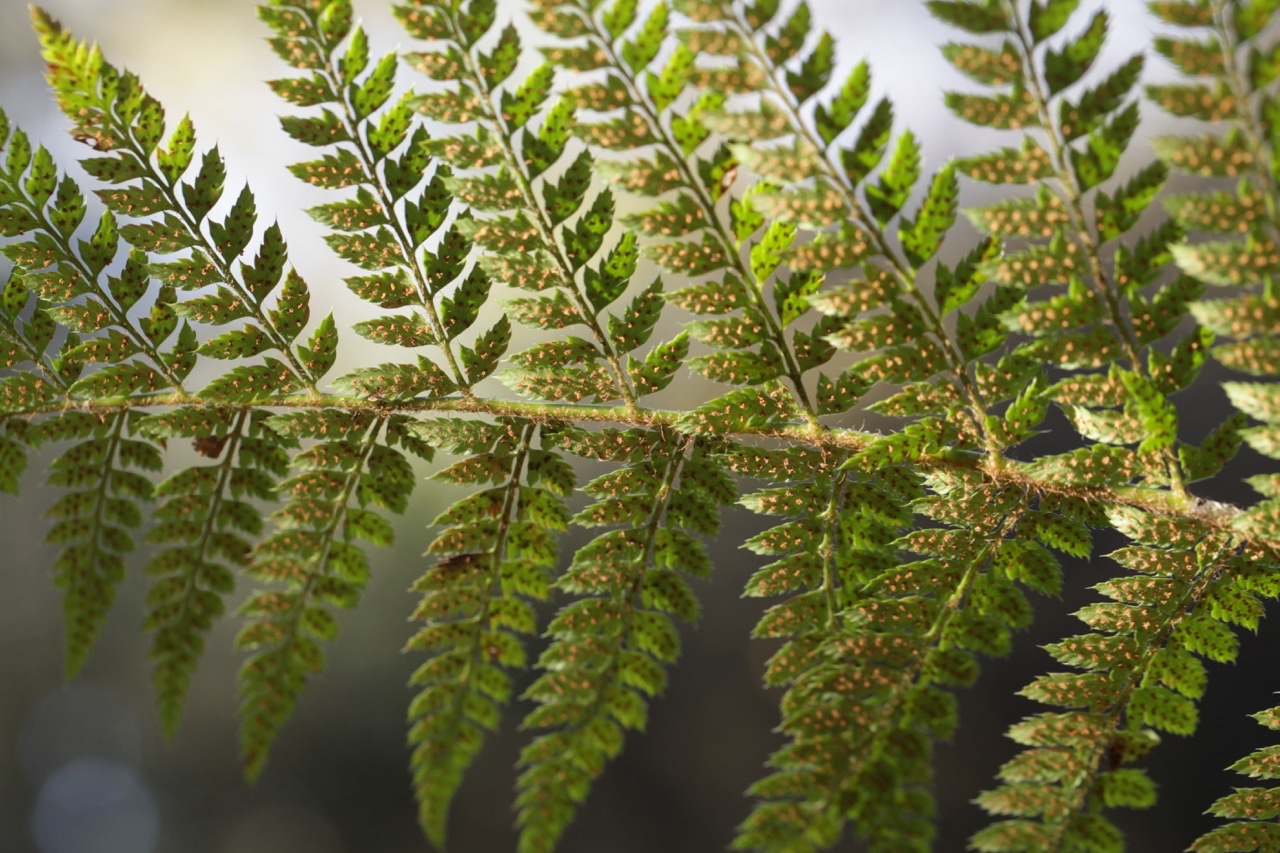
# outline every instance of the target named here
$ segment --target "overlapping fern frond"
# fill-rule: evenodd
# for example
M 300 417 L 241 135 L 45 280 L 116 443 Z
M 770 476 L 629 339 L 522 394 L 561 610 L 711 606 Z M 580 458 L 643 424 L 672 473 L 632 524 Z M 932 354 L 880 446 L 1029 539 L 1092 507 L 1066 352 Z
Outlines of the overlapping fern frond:
M 1113 22 L 1105 6 L 1069 0 L 932 0 L 927 9 L 962 35 L 940 52 L 975 88 L 941 95 L 959 119 L 1007 136 L 994 150 L 930 165 L 863 62 L 848 63 L 803 0 L 537 0 L 528 14 L 538 45 L 496 0 L 416 0 L 392 6 L 408 46 L 377 56 L 349 0 L 270 0 L 258 8 L 273 50 L 293 71 L 269 84 L 284 103 L 283 132 L 317 152 L 288 170 L 333 196 L 309 210 L 370 316 L 349 329 L 389 354 L 353 364 L 340 356 L 340 322 L 311 314 L 313 289 L 292 267 L 282 229 L 260 221 L 251 190 L 227 191 L 227 164 L 185 117 L 172 124 L 139 82 L 38 9 L 33 16 L 53 92 L 81 143 L 92 196 L 0 113 L 0 249 L 11 264 L 0 300 L 0 487 L 17 492 L 32 448 L 59 444 L 47 481 L 63 492 L 49 511 L 65 610 L 68 675 L 84 664 L 140 539 L 149 543 L 147 613 L 160 718 L 172 734 L 211 626 L 237 601 L 242 762 L 255 777 L 373 569 L 366 546 L 387 547 L 423 473 L 463 491 L 434 521 L 405 651 L 419 657 L 409 710 L 412 781 L 424 834 L 443 850 L 451 804 L 488 734 L 523 716 L 515 805 L 520 851 L 552 851 L 631 730 L 642 730 L 680 652 L 679 625 L 698 622 L 698 578 L 738 574 L 747 597 L 768 599 L 753 634 L 776 647 L 762 675 L 779 696 L 780 747 L 768 759 L 734 849 L 829 850 L 850 832 L 880 851 L 928 850 L 935 843 L 933 751 L 962 724 L 959 689 L 979 682 L 982 658 L 1007 655 L 1034 619 L 1030 593 L 1054 599 L 1074 582 L 1058 557 L 1093 557 L 1095 529 L 1130 540 L 1106 556 L 1117 572 L 1076 615 L 1086 629 L 1045 647 L 1057 665 L 1020 692 L 1049 707 L 1010 729 L 1018 750 L 975 802 L 996 819 L 969 842 L 986 851 L 1120 850 L 1125 841 L 1107 810 L 1155 805 L 1156 786 L 1141 763 L 1165 734 L 1192 735 L 1212 663 L 1229 662 L 1280 591 L 1280 490 L 1273 472 L 1248 479 L 1263 499 L 1239 508 L 1195 497 L 1243 445 L 1280 459 L 1277 336 L 1277 3 L 1266 0 L 1151 2 L 1150 12 L 1171 31 L 1153 44 L 1189 81 L 1142 87 L 1147 55 L 1099 65 Z M 1271 849 L 1279 843 L 1277 790 L 1249 787 L 1211 806 L 1228 823 L 1193 842 L 1198 851 Z M 1208 358 L 1245 377 L 1223 383 L 1230 407 L 1194 441 L 1185 423 Z M 767 528 L 732 544 L 763 559 L 715 557 L 723 507 L 735 504 Z M 1138 126 L 1143 100 L 1201 127 L 1144 149 Z M 1236 764 L 1253 777 L 1275 778 L 1272 746 Z M 963 206 L 973 184 L 1008 190 L 984 206 Z M 1040 436 L 1060 422 L 1069 434 L 1051 451 Z M 891 429 L 855 430 L 869 412 Z M 584 544 L 561 558 L 566 532 Z

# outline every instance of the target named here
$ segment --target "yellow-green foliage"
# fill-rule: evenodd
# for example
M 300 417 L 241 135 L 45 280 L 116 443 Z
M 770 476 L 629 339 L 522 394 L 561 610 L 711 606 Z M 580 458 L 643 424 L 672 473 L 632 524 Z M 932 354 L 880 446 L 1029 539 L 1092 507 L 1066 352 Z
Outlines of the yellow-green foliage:
M 521 852 L 550 851 L 631 729 L 640 730 L 680 651 L 676 622 L 695 623 L 701 608 L 688 579 L 708 575 L 722 506 L 736 503 L 776 523 L 738 545 L 760 557 L 743 594 L 768 599 L 754 634 L 777 645 L 763 679 L 778 690 L 782 745 L 755 786 L 734 849 L 825 850 L 849 832 L 893 853 L 932 847 L 932 749 L 957 729 L 956 689 L 977 681 L 982 657 L 1006 655 L 1034 614 L 1027 594 L 1055 599 L 1065 586 L 1059 554 L 1110 560 L 1117 574 L 1077 616 L 1084 631 L 1046 646 L 1058 666 L 1020 692 L 1047 707 L 1010 730 L 1020 750 L 976 800 L 995 820 L 969 842 L 981 851 L 1118 851 L 1124 842 L 1107 811 L 1157 802 L 1143 761 L 1164 733 L 1191 734 L 1211 661 L 1228 663 L 1280 590 L 1280 478 L 1251 477 L 1261 499 L 1238 508 L 1195 497 L 1243 443 L 1280 460 L 1280 106 L 1276 0 L 1150 2 L 1165 31 L 1151 53 L 1098 66 L 1111 21 L 1106 8 L 1073 0 L 933 0 L 927 7 L 957 33 L 941 54 L 974 84 L 941 96 L 958 117 L 1004 135 L 993 151 L 925 168 L 919 142 L 873 89 L 865 62 L 846 73 L 803 2 L 720 0 L 536 0 L 523 14 L 546 33 L 538 65 L 493 0 L 413 0 L 394 6 L 408 49 L 377 55 L 346 0 L 271 0 L 258 13 L 288 71 L 269 85 L 284 102 L 283 129 L 316 156 L 287 168 L 333 198 L 311 209 L 336 257 L 360 268 L 345 284 L 381 312 L 349 326 L 315 315 L 280 228 L 259 218 L 252 191 L 227 185 L 227 165 L 186 118 L 173 122 L 140 83 L 38 9 L 32 14 L 54 94 L 84 149 L 82 187 L 0 113 L 0 248 L 9 262 L 0 307 L 0 486 L 15 492 L 30 448 L 53 441 L 55 581 L 64 591 L 68 675 L 85 661 L 140 537 L 152 544 L 147 602 L 159 716 L 172 732 L 207 634 L 237 585 L 253 588 L 238 609 L 243 762 L 253 778 L 336 632 L 335 609 L 356 607 L 369 572 L 367 547 L 388 545 L 423 468 L 462 496 L 435 520 L 405 652 L 420 660 L 409 710 L 412 777 L 424 833 L 443 848 L 451 800 L 488 732 L 515 724 L 527 733 L 514 794 Z M 1280 850 L 1280 788 L 1242 788 L 1211 806 L 1226 823 L 1193 843 L 1194 851 Z M 1220 423 L 1197 444 L 1179 432 L 1188 389 L 1211 357 L 1231 373 Z M 1140 107 L 1200 121 L 1198 134 L 1147 141 L 1136 135 Z M 1009 188 L 999 201 L 963 211 L 981 234 L 955 229 L 960 195 L 972 181 Z M 1074 430 L 1052 456 L 1026 446 L 1056 407 Z M 387 356 L 337 372 L 340 338 L 385 344 Z M 679 410 L 662 405 L 693 371 L 711 392 Z M 1280 776 L 1272 746 L 1235 765 L 1256 779 Z M 1185 80 L 1142 88 L 1145 63 L 1168 61 Z M 200 462 L 174 471 L 165 449 L 192 442 Z M 559 539 L 579 527 L 595 537 L 562 560 Z M 892 431 L 860 432 L 867 408 L 897 423 Z M 1097 555 L 1095 529 L 1129 543 Z M 605 472 L 578 484 L 575 458 Z M 520 697 L 513 675 L 535 673 Z M 1276 708 L 1256 717 L 1280 729 Z

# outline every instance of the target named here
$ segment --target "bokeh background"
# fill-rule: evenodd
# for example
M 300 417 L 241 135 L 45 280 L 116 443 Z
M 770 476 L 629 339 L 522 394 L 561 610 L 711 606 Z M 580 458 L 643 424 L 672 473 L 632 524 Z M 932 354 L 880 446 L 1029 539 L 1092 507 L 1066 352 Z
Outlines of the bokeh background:
M 424 482 L 398 528 L 398 545 L 374 555 L 374 576 L 358 611 L 340 614 L 342 634 L 329 651 L 327 671 L 309 686 L 259 782 L 251 789 L 240 776 L 235 727 L 234 620 L 216 628 L 192 688 L 183 725 L 173 742 L 163 740 L 152 707 L 142 620 L 143 582 L 135 575 L 125 583 L 97 650 L 74 682 L 62 681 L 60 601 L 49 579 L 55 551 L 42 544 L 49 495 L 39 488 L 48 455 L 34 459 L 21 498 L 0 496 L 0 851 L 19 853 L 403 853 L 428 849 L 416 825 L 404 743 L 407 677 L 421 660 L 400 654 L 414 600 L 405 590 L 427 565 L 420 555 L 430 538 L 429 521 L 460 492 Z M 745 639 L 765 603 L 739 598 L 740 588 L 761 560 L 735 546 L 760 523 L 744 511 L 728 510 L 724 523 L 734 534 L 715 547 L 716 576 L 699 587 L 705 611 L 698 631 L 684 630 L 684 654 L 665 695 L 653 704 L 647 734 L 631 738 L 564 839 L 563 850 L 684 853 L 723 849 L 749 807 L 742 795 L 776 745 L 776 696 L 758 686 L 771 646 Z M 291 245 L 293 262 L 313 285 L 313 318 L 331 306 L 345 324 L 368 313 L 340 284 L 346 271 L 327 250 L 303 208 L 327 198 L 290 177 L 284 165 L 309 156 L 277 128 L 282 107 L 261 81 L 288 73 L 269 51 L 249 0 L 48 0 L 46 7 L 82 37 L 100 42 L 110 60 L 138 72 L 173 120 L 189 110 L 205 146 L 216 141 L 234 171 L 228 186 L 250 181 L 263 219 L 279 218 Z M 1201 706 L 1201 731 L 1192 739 L 1169 738 L 1150 762 L 1161 789 L 1161 805 L 1151 812 L 1118 814 L 1135 851 L 1179 850 L 1212 824 L 1202 810 L 1240 780 L 1221 769 L 1267 737 L 1243 715 L 1273 704 L 1280 677 L 1270 625 L 1256 638 L 1246 635 L 1239 664 L 1211 669 L 1211 692 Z M 938 749 L 939 851 L 963 850 L 968 835 L 987 821 L 970 800 L 1015 749 L 1003 730 L 1039 707 L 1012 694 L 1053 662 L 1037 646 L 1081 629 L 1067 614 L 1093 597 L 1087 586 L 1110 576 L 1115 566 L 1102 560 L 1071 565 L 1063 601 L 1037 601 L 1038 621 L 1010 659 L 985 662 L 980 684 L 961 693 L 962 724 L 956 739 Z M 935 24 L 918 1 L 811 0 L 817 22 L 835 33 L 843 63 L 869 59 L 879 93 L 893 97 L 900 127 L 909 125 L 923 141 L 928 166 L 1009 141 L 955 122 L 940 105 L 942 88 L 968 88 L 941 59 L 937 46 L 960 35 Z M 65 168 L 81 154 L 48 96 L 25 2 L 0 0 L 0 103 L 11 118 L 52 149 Z M 492 738 L 458 795 L 451 830 L 456 851 L 512 850 L 511 767 L 523 739 L 514 729 L 518 708 L 503 735 Z M 1111 3 L 1116 36 L 1100 63 L 1105 69 L 1147 43 L 1156 27 L 1137 2 Z M 1185 406 L 1184 438 L 1199 440 L 1225 409 L 1216 376 L 1208 372 Z M 1197 490 L 1204 498 L 1251 501 L 1238 480 L 1261 469 L 1260 459 L 1245 450 L 1219 479 Z M 381 51 L 407 45 L 381 0 L 357 0 L 356 9 Z M 1175 129 L 1148 112 L 1138 141 Z M 983 203 L 981 189 L 965 185 L 964 205 Z M 690 384 L 672 389 L 669 406 L 698 389 Z M 1158 59 L 1148 63 L 1149 81 L 1169 74 Z M 963 251 L 971 234 L 960 228 L 950 246 Z M 518 18 L 520 3 L 503 0 L 502 15 Z M 569 539 L 562 550 L 566 559 L 581 539 Z M 1130 168 L 1147 156 L 1138 144 Z M 849 425 L 875 424 L 859 414 Z M 851 838 L 840 849 L 861 849 Z

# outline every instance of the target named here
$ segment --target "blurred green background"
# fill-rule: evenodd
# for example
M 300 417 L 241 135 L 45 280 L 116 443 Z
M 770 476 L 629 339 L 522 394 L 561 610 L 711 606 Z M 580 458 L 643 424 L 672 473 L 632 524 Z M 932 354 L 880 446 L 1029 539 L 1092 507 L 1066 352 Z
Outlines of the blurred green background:
M 151 704 L 146 637 L 139 629 L 145 585 L 135 574 L 124 586 L 100 643 L 80 677 L 62 682 L 60 602 L 49 580 L 55 550 L 41 544 L 50 495 L 39 484 L 53 450 L 32 460 L 22 498 L 0 497 L 0 850 L 16 853 L 394 853 L 427 849 L 415 822 L 404 742 L 407 678 L 421 659 L 400 654 L 415 598 L 405 591 L 428 564 L 419 556 L 430 539 L 429 522 L 460 491 L 425 482 L 399 526 L 397 547 L 374 555 L 374 577 L 358 611 L 341 614 L 342 634 L 329 651 L 327 671 L 309 686 L 259 782 L 251 789 L 239 774 L 235 725 L 234 619 L 215 630 L 191 690 L 183 726 L 173 743 L 162 739 Z M 622 757 L 609 768 L 564 840 L 564 851 L 705 851 L 723 849 L 750 805 L 742 795 L 776 745 L 776 696 L 758 686 L 770 645 L 745 639 L 766 603 L 738 598 L 742 584 L 762 561 L 735 545 L 761 525 L 737 509 L 725 512 L 726 542 L 715 545 L 716 577 L 699 586 L 705 613 L 698 631 L 684 630 L 684 654 L 665 695 L 653 704 L 648 733 L 631 738 Z M 110 60 L 137 72 L 174 119 L 189 110 L 205 146 L 216 141 L 234 171 L 229 187 L 250 181 L 263 219 L 279 218 L 292 247 L 294 263 L 313 286 L 313 318 L 332 306 L 344 324 L 369 313 L 340 284 L 346 271 L 328 252 L 302 208 L 325 197 L 290 177 L 283 165 L 309 156 L 280 132 L 275 117 L 285 108 L 261 82 L 287 72 L 266 47 L 250 1 L 57 0 L 46 7 L 83 38 L 99 41 Z M 1273 704 L 1280 677 L 1265 634 L 1247 642 L 1234 672 L 1215 666 L 1197 737 L 1170 741 L 1152 759 L 1162 798 L 1155 812 L 1120 816 L 1135 851 L 1180 849 L 1211 824 L 1199 813 L 1239 780 L 1220 769 L 1266 739 L 1243 715 Z M 969 801 L 1015 749 L 1002 735 L 1008 724 L 1039 708 L 1012 694 L 1052 661 L 1036 646 L 1080 629 L 1067 614 L 1093 597 L 1086 587 L 1115 573 L 1112 563 L 1072 566 L 1064 602 L 1037 601 L 1038 622 L 1011 659 L 986 662 L 980 684 L 961 693 L 962 725 L 956 740 L 939 748 L 939 851 L 959 850 L 986 818 Z M 929 168 L 997 141 L 950 119 L 941 108 L 942 87 L 969 88 L 943 63 L 936 46 L 958 35 L 934 24 L 920 3 L 814 0 L 815 20 L 835 32 L 844 63 L 868 57 L 880 92 L 893 96 L 900 126 L 910 125 L 924 143 Z M 85 151 L 70 140 L 46 92 L 24 2 L 0 0 L 0 102 L 11 118 L 52 149 L 64 167 Z M 452 838 L 457 851 L 511 850 L 513 761 L 524 739 L 512 730 L 522 710 L 513 710 L 506 734 L 492 738 L 461 790 L 453 815 Z M 1115 4 L 1116 38 L 1102 66 L 1142 46 L 1154 26 L 1136 3 Z M 407 45 L 381 2 L 356 2 L 378 49 Z M 1208 375 L 1183 435 L 1198 440 L 1210 427 L 1223 399 Z M 1253 498 L 1233 483 L 1259 469 L 1257 457 L 1244 453 L 1205 497 L 1243 502 Z M 664 404 L 676 406 L 699 389 L 690 382 L 669 392 Z M 580 533 L 563 544 L 565 560 L 582 540 Z M 985 199 L 968 184 L 964 204 Z M 963 250 L 970 233 L 961 231 L 953 245 Z M 347 359 L 373 356 L 354 347 Z

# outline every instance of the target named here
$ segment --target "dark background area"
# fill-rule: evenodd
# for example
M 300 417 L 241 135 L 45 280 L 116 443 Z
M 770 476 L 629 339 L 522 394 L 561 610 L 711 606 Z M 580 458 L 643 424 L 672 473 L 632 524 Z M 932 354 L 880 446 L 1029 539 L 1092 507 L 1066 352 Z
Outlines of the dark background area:
M 176 740 L 164 741 L 151 706 L 146 637 L 140 630 L 145 582 L 136 572 L 123 586 L 100 644 L 77 679 L 63 683 L 60 603 L 49 577 L 56 550 L 41 544 L 52 494 L 39 485 L 53 449 L 33 458 L 21 498 L 0 497 L 0 848 L 17 853 L 269 853 L 395 853 L 428 849 L 416 824 L 404 740 L 409 675 L 423 659 L 401 654 L 415 597 L 405 591 L 424 570 L 429 521 L 462 491 L 424 483 L 398 527 L 398 545 L 374 555 L 374 576 L 358 611 L 340 614 L 342 634 L 328 650 L 328 669 L 308 687 L 256 787 L 240 776 L 235 725 L 234 618 L 213 631 Z M 631 736 L 623 755 L 610 766 L 563 841 L 562 850 L 683 853 L 723 849 L 751 804 L 741 795 L 781 740 L 775 733 L 777 695 L 758 686 L 771 645 L 746 638 L 767 602 L 740 599 L 742 584 L 763 561 L 737 545 L 763 524 L 736 507 L 723 513 L 727 535 L 714 545 L 715 576 L 697 584 L 705 615 L 696 630 L 683 629 L 684 651 L 666 693 L 652 704 L 647 733 Z M 260 81 L 285 72 L 269 53 L 249 2 L 210 4 L 152 0 L 107 3 L 67 0 L 48 5 L 83 37 L 100 40 L 112 59 L 137 71 L 167 106 L 171 120 L 190 109 L 206 145 L 216 139 L 226 157 L 255 188 L 264 217 L 279 216 L 294 248 L 294 261 L 344 320 L 363 309 L 341 290 L 341 274 L 300 208 L 322 199 L 290 178 L 282 165 L 308 156 L 278 133 L 273 116 L 284 110 Z M 1201 705 L 1201 728 L 1193 738 L 1168 737 L 1147 763 L 1160 786 L 1160 803 L 1148 812 L 1114 812 L 1135 851 L 1179 850 L 1214 823 L 1201 812 L 1242 780 L 1222 769 L 1270 737 L 1244 715 L 1273 704 L 1280 682 L 1269 624 L 1255 637 L 1245 631 L 1238 665 L 1210 665 L 1210 692 Z M 957 851 L 989 819 L 970 801 L 1018 747 L 1003 736 L 1008 725 L 1043 708 L 1013 694 L 1055 663 L 1038 646 L 1084 629 L 1069 613 L 1097 597 L 1087 587 L 1119 572 L 1102 557 L 1069 565 L 1063 600 L 1036 599 L 1037 621 L 1008 659 L 984 661 L 979 685 L 959 692 L 962 722 L 955 740 L 937 750 L 938 851 Z M 937 54 L 937 45 L 958 35 L 931 24 L 921 5 L 828 1 L 814 3 L 817 21 L 836 30 L 845 62 L 869 55 L 878 82 L 925 144 L 930 165 L 1010 139 L 973 133 L 941 113 L 940 86 L 961 87 Z M 455 802 L 451 833 L 456 851 L 510 851 L 515 756 L 528 737 L 514 730 L 527 706 L 516 705 L 473 767 Z M 0 0 L 0 104 L 67 164 L 79 154 L 50 105 L 23 3 Z M 1180 400 L 1184 439 L 1199 440 L 1229 409 L 1210 371 Z M 1202 497 L 1244 503 L 1255 499 L 1240 479 L 1264 469 L 1262 460 L 1246 449 L 1217 480 L 1194 488 Z M 1117 7 L 1117 38 L 1101 65 L 1145 42 L 1154 24 Z M 356 3 L 383 51 L 407 42 L 388 22 L 385 3 Z M 1094 536 L 1099 556 L 1121 544 L 1112 534 Z M 565 561 L 584 539 L 579 531 L 561 549 Z M 674 388 L 670 406 L 699 387 Z M 968 185 L 963 204 L 985 201 Z M 1068 428 L 1056 413 L 1049 425 Z

